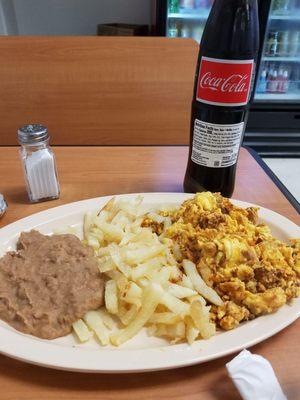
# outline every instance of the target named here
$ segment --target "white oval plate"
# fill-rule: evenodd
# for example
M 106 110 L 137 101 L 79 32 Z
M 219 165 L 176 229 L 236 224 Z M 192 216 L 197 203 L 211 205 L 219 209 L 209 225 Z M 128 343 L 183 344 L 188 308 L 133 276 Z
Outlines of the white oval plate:
M 8 356 L 31 363 L 52 368 L 85 372 L 96 372 L 111 373 L 152 371 L 187 366 L 215 359 L 251 346 L 266 339 L 280 331 L 297 319 L 300 314 L 300 298 L 293 301 L 292 305 L 286 305 L 277 312 L 242 324 L 234 330 L 220 333 L 208 340 L 199 340 L 191 346 L 184 344 L 170 345 L 163 339 L 148 337 L 144 330 L 134 338 L 119 348 L 109 347 L 100 347 L 94 340 L 83 345 L 78 343 L 72 334 L 55 340 L 43 340 L 18 332 L 0 320 L 0 352 Z M 50 234 L 55 230 L 71 225 L 78 228 L 82 227 L 83 215 L 89 210 L 97 210 L 112 197 L 103 197 L 68 204 L 41 212 L 18 221 L 0 229 L 0 255 L 9 250 L 13 249 L 21 231 L 35 229 L 45 234 Z M 260 208 L 260 220 L 268 224 L 277 238 L 286 241 L 290 238 L 300 237 L 300 228 L 284 217 L 268 209 Z M 178 204 L 193 195 L 179 193 L 142 193 L 146 207 L 156 207 L 163 203 Z M 251 204 L 238 201 L 232 201 L 237 205 L 243 207 L 251 206 Z M 129 198 L 137 194 L 119 196 Z

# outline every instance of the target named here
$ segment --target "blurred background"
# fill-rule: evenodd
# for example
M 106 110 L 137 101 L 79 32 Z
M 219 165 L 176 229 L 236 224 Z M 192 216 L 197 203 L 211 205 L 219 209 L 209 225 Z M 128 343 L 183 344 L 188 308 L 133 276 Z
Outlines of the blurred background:
M 151 0 L 34 0 L 0 0 L 0 34 L 17 35 L 93 35 L 97 34 L 97 25 L 100 24 L 120 22 L 134 24 L 144 24 L 148 26 L 151 24 Z
M 258 63 L 255 95 L 243 144 L 254 149 L 267 163 L 299 200 L 300 196 L 300 180 L 293 177 L 300 169 L 300 8 L 300 0 L 258 0 L 261 30 L 261 47 Z M 134 35 L 145 36 L 149 35 L 166 36 L 170 38 L 191 38 L 200 42 L 206 20 L 214 0 L 9 0 L 0 0 L 0 35 L 114 35 L 129 36 Z M 293 180 L 293 190 L 290 187 Z

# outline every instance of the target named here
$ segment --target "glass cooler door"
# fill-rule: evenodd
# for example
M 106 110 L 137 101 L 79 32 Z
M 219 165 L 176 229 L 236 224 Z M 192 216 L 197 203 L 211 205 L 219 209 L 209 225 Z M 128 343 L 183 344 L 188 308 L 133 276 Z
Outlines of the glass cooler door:
M 166 33 L 168 37 L 187 37 L 195 39 L 199 43 L 202 35 L 205 23 L 214 0 L 168 0 L 167 19 Z
M 300 0 L 272 0 L 269 15 L 258 76 L 256 88 L 255 99 L 257 103 L 280 102 L 290 102 L 297 103 L 300 99 Z

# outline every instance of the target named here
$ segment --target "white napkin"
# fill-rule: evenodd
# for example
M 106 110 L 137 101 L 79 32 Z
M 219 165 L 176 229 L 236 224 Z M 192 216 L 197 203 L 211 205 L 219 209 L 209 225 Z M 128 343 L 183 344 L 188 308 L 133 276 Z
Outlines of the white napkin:
M 281 388 L 271 365 L 266 359 L 259 355 L 254 354 L 244 349 L 242 352 L 226 365 L 228 373 L 235 385 L 244 400 L 287 400 Z

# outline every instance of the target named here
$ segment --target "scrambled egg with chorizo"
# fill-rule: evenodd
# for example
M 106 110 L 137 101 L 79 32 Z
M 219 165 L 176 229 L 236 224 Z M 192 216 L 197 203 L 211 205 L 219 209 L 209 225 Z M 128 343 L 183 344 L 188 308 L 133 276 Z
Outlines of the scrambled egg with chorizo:
M 223 305 L 212 305 L 210 311 L 210 318 L 220 329 L 229 330 L 235 328 L 243 321 L 250 320 L 258 316 L 274 312 L 280 307 L 289 302 L 300 294 L 300 239 L 291 240 L 290 244 L 284 243 L 272 236 L 270 228 L 264 224 L 258 224 L 258 208 L 250 207 L 245 209 L 235 206 L 226 198 L 217 193 L 204 192 L 197 194 L 193 198 L 186 201 L 177 210 L 160 212 L 160 216 L 170 218 L 172 223 L 167 227 L 158 218 L 154 219 L 148 216 L 143 221 L 143 226 L 152 228 L 153 232 L 171 239 L 175 243 L 174 254 L 179 263 L 186 258 L 196 264 L 199 273 L 206 284 L 214 289 L 223 300 Z

